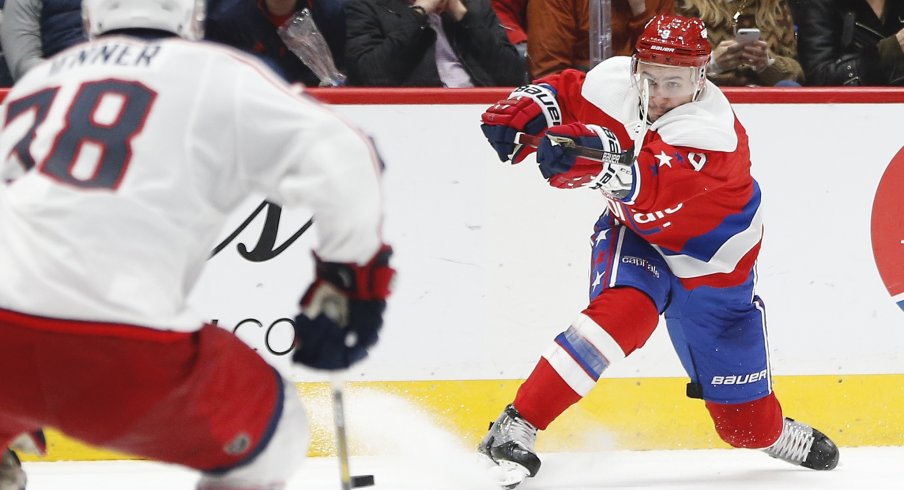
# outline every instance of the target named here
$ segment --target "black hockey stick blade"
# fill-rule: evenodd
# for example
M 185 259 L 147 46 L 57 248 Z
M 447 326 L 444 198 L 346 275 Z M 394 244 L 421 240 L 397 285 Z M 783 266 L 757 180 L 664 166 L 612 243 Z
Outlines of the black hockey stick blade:
M 515 143 L 535 148 L 539 147 L 540 143 L 544 137 L 552 140 L 563 148 L 565 153 L 586 159 L 610 163 L 617 163 L 628 164 L 632 163 L 633 157 L 633 152 L 626 152 L 616 153 L 578 145 L 570 138 L 550 135 L 542 136 L 531 135 L 524 133 L 517 133 Z
M 373 486 L 375 485 L 375 479 L 373 475 L 360 475 L 356 476 L 351 476 L 351 488 L 357 488 Z

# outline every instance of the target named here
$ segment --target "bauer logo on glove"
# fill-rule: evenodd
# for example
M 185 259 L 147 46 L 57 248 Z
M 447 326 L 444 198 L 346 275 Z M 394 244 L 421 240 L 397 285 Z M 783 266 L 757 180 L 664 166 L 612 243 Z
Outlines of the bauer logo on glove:
M 542 134 L 547 128 L 561 123 L 562 118 L 556 97 L 556 92 L 551 86 L 543 84 L 520 86 L 512 92 L 507 99 L 501 100 L 486 110 L 481 117 L 481 129 L 501 161 L 506 162 L 510 157 L 513 164 L 519 163 L 534 150 L 534 148 L 517 143 L 516 136 L 519 132 L 534 135 Z

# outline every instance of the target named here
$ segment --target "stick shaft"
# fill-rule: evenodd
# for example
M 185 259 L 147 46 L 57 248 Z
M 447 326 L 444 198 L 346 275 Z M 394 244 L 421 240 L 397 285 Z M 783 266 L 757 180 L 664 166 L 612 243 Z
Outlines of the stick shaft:
M 349 457 L 347 440 L 345 419 L 343 393 L 343 382 L 335 377 L 331 381 L 332 401 L 334 416 L 334 422 L 336 433 L 336 446 L 342 490 L 351 490 L 352 486 L 349 463 Z
M 570 138 L 564 137 L 556 137 L 560 145 L 567 154 L 591 160 L 610 163 L 630 163 L 630 157 L 625 153 L 618 153 L 577 145 Z M 540 143 L 544 137 L 548 137 L 552 138 L 552 136 L 541 136 L 531 135 L 524 133 L 517 133 L 516 139 L 516 143 L 535 148 L 539 147 Z
M 563 146 L 565 152 L 580 157 L 594 160 L 603 161 L 603 158 L 606 152 L 597 149 L 574 145 L 574 146 Z M 523 133 L 518 133 L 518 143 L 535 148 L 539 147 L 540 143 L 543 138 L 542 136 L 530 135 Z

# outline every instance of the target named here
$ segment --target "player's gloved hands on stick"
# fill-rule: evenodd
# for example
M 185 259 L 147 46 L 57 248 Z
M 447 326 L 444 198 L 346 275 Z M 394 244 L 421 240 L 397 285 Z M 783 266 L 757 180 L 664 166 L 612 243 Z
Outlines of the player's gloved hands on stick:
M 550 127 L 537 149 L 537 160 L 542 174 L 553 187 L 566 188 L 589 187 L 595 189 L 600 189 L 616 198 L 622 198 L 630 192 L 633 180 L 633 171 L 629 152 L 623 152 L 616 136 L 608 128 L 580 123 L 572 123 Z M 599 161 L 580 157 L 568 149 L 577 146 L 600 151 L 605 161 Z
M 548 127 L 561 122 L 561 115 L 555 95 L 555 91 L 549 85 L 528 85 L 517 88 L 507 99 L 501 100 L 486 110 L 481 117 L 481 129 L 503 163 L 510 159 L 513 164 L 519 163 L 535 149 L 515 143 L 515 139 L 518 132 L 534 135 L 542 134 Z
M 301 299 L 302 311 L 295 319 L 296 346 L 293 355 L 293 361 L 313 368 L 329 370 L 345 369 L 367 356 L 367 350 L 377 342 L 391 282 L 395 272 L 389 265 L 389 259 L 392 254 L 391 247 L 384 245 L 366 265 L 323 261 L 315 255 L 316 267 L 316 279 Z

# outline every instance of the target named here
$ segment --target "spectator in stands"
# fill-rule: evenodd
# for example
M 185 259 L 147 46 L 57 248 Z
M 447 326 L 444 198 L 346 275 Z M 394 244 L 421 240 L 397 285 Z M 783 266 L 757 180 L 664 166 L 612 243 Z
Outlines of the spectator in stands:
M 506 33 L 509 40 L 515 47 L 526 63 L 527 53 L 527 33 L 526 22 L 527 0 L 491 0 L 491 5 Z
M 712 61 L 706 73 L 714 83 L 721 86 L 800 86 L 804 81 L 803 69 L 797 59 L 797 47 L 794 24 L 790 8 L 784 0 L 678 0 L 677 10 L 680 15 L 698 17 L 706 24 L 710 42 L 713 47 Z M 760 32 L 759 39 L 751 42 L 738 42 L 735 37 L 740 28 L 757 28 Z
M 310 86 L 317 86 L 321 83 L 317 75 L 288 48 L 279 36 L 277 29 L 303 8 L 308 8 L 317 27 L 325 39 L 337 68 L 344 72 L 343 60 L 346 34 L 345 29 L 344 0 L 209 0 L 205 34 L 207 40 L 223 43 L 257 56 L 289 82 L 300 82 Z
M 30 69 L 48 58 L 69 47 L 87 40 L 83 27 L 80 0 L 6 0 L 3 9 L 3 20 L 0 32 L 0 41 L 6 62 L 14 80 L 18 80 Z
M 350 85 L 385 86 L 435 86 L 458 87 L 487 86 L 517 86 L 527 82 L 526 67 L 515 48 L 510 42 L 488 0 L 416 0 L 413 4 L 406 0 L 350 0 L 346 7 L 347 25 L 346 58 Z
M 0 51 L 0 88 L 6 88 L 12 86 L 13 80 L 6 61 L 1 48 Z M 2 13 L 4 6 L 4 1 L 0 0 L 0 30 L 2 30 Z
M 528 45 L 531 78 L 537 78 L 571 68 L 587 71 L 590 67 L 589 9 L 587 0 L 530 0 L 527 5 Z M 637 39 L 650 19 L 659 13 L 673 13 L 675 0 L 611 0 L 611 10 L 612 56 L 631 55 Z
M 801 0 L 798 9 L 800 22 L 799 27 L 800 58 L 810 85 L 865 86 L 904 85 L 904 0 Z

